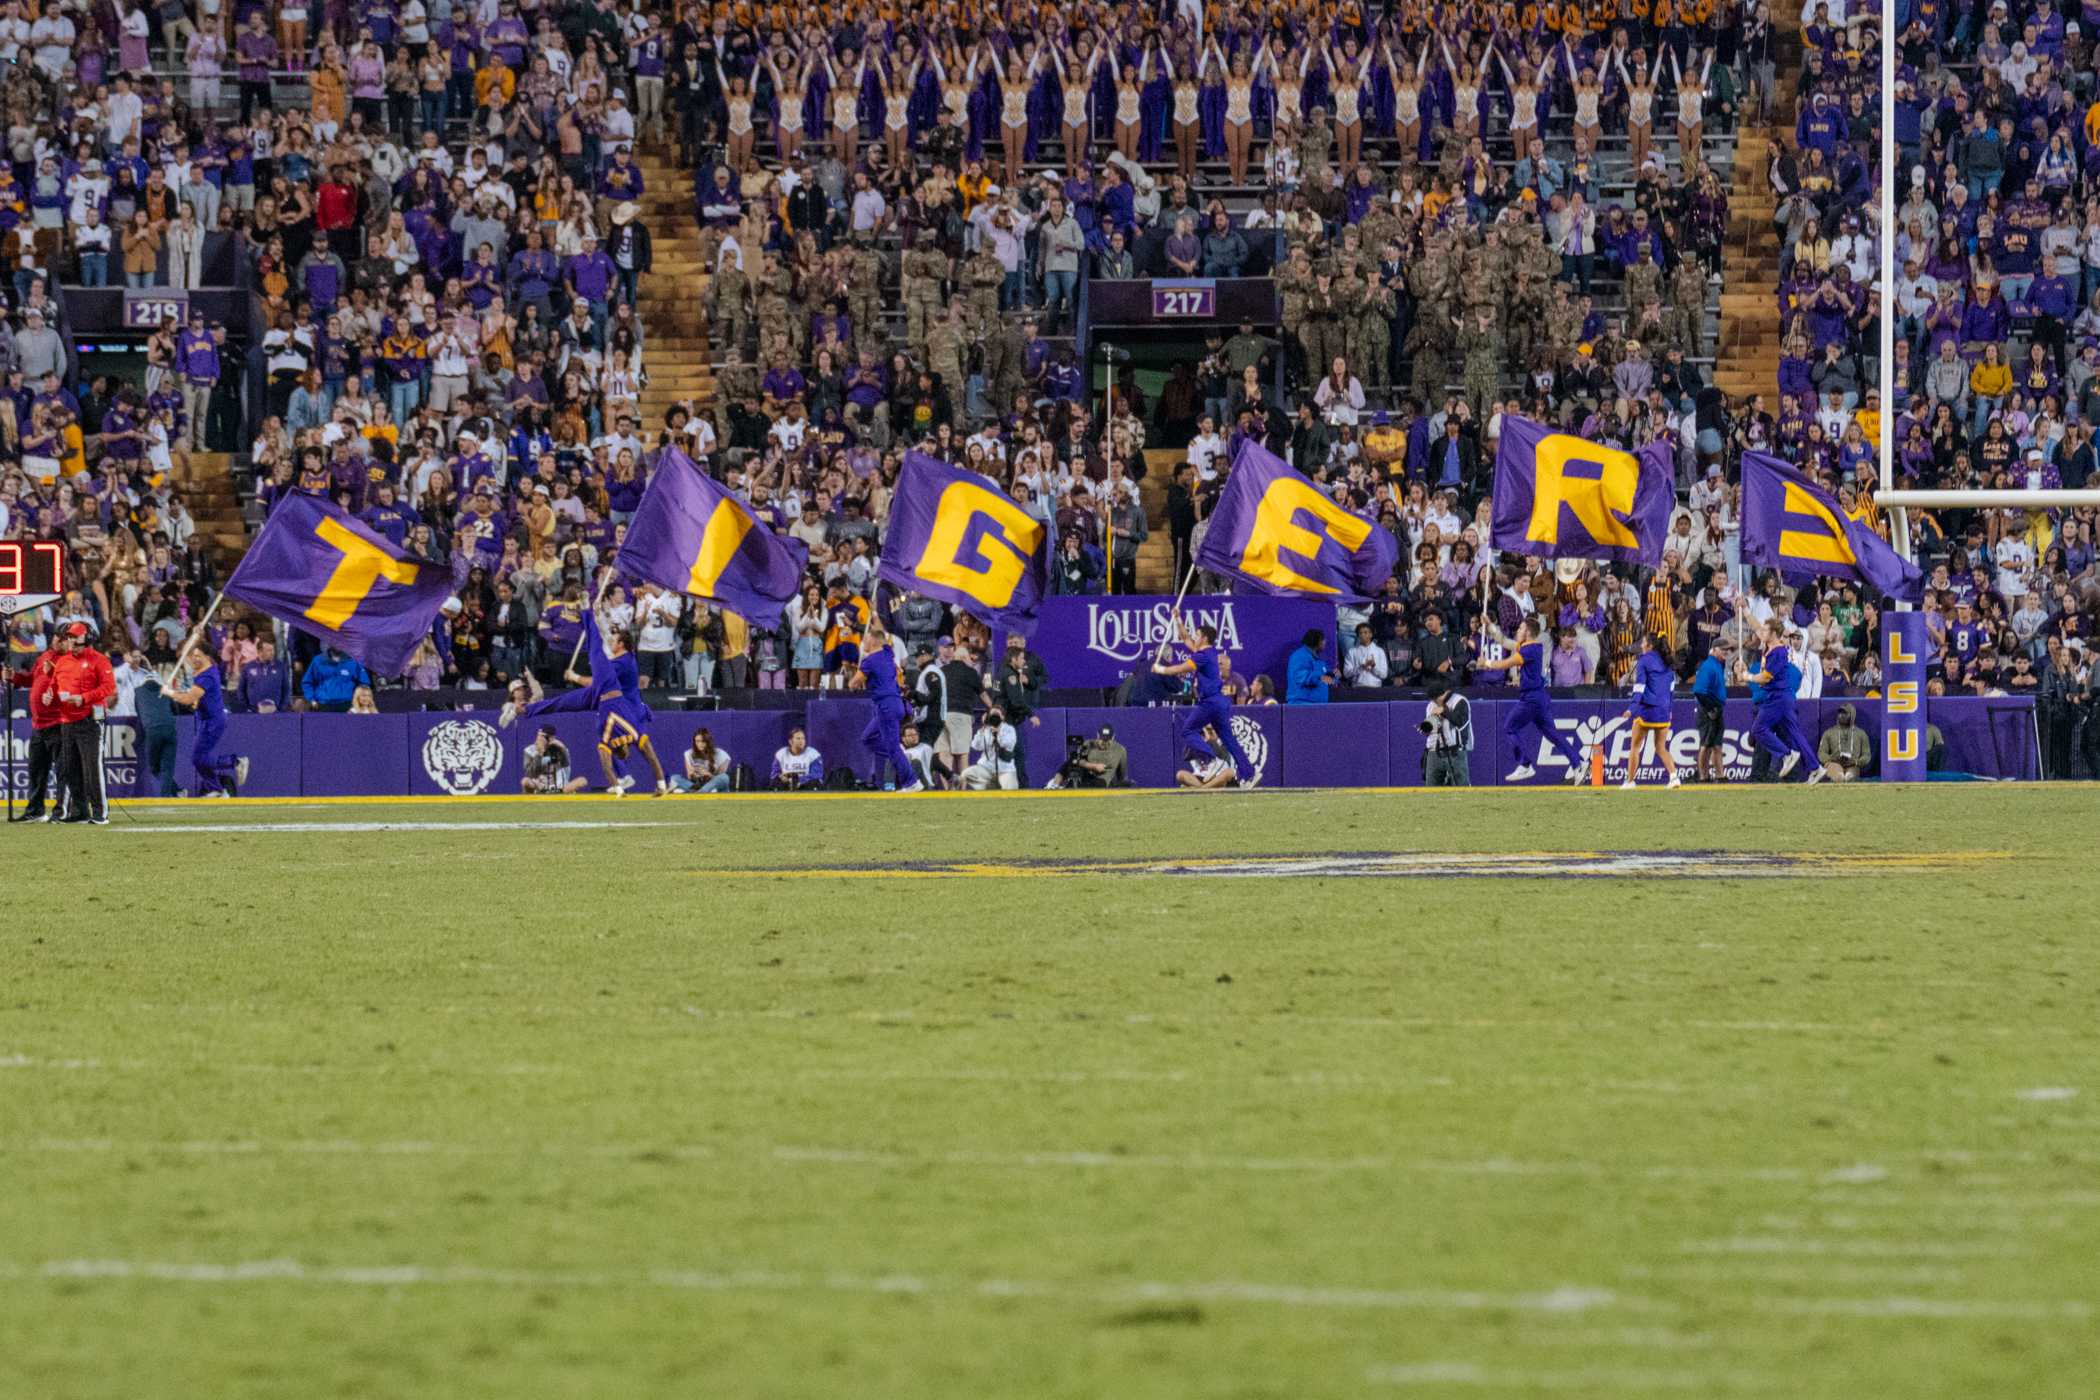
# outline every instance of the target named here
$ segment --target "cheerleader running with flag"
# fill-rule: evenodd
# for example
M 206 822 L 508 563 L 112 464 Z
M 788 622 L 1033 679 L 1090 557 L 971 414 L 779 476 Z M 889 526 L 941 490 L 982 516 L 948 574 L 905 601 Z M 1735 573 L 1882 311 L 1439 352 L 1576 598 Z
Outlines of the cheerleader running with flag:
M 625 634 L 617 630 L 606 636 L 598 631 L 595 605 L 584 613 L 584 640 L 590 650 L 591 672 L 588 679 L 569 670 L 564 678 L 580 688 L 524 705 L 506 702 L 499 721 L 506 728 L 517 720 L 550 714 L 596 712 L 600 715 L 597 748 L 611 796 L 622 796 L 634 783 L 625 773 L 625 760 L 631 751 L 638 749 L 654 773 L 656 795 L 665 797 L 671 792 L 648 732 L 653 714 L 640 698 L 639 668 Z
M 1184 748 L 1214 759 L 1220 757 L 1204 737 L 1206 727 L 1214 732 L 1226 752 L 1240 787 L 1252 787 L 1255 782 L 1256 767 L 1233 734 L 1231 703 L 1224 695 L 1216 630 L 1206 626 L 1191 631 L 1183 622 L 1177 609 L 1173 617 L 1186 656 L 1173 663 L 1154 662 L 1153 672 L 1166 678 L 1193 674 L 1197 700 L 1182 723 L 1180 736 Z

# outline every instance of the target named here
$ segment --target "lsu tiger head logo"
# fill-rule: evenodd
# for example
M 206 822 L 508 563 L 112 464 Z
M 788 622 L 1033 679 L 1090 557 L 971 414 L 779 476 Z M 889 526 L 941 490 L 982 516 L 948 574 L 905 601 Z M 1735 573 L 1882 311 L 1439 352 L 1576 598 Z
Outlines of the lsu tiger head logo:
M 1251 774 L 1242 775 L 1250 785 L 1258 784 L 1265 770 L 1268 756 L 1268 742 L 1261 726 L 1254 720 L 1244 715 L 1235 714 L 1232 719 L 1233 736 L 1252 764 L 1253 770 Z
M 432 727 L 423 746 L 421 757 L 428 777 L 447 794 L 456 796 L 475 795 L 485 791 L 498 775 L 503 764 L 503 749 L 497 729 L 481 720 L 446 720 Z

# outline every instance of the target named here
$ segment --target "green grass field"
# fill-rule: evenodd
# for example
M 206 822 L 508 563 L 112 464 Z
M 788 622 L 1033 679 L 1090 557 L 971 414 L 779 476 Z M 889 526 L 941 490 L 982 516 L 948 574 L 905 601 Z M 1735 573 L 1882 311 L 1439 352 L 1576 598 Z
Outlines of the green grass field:
M 91 1397 L 1180 1397 L 1475 1396 L 2091 1397 L 2100 1356 L 2100 971 L 2092 788 L 1982 785 L 1915 789 L 1308 793 L 131 806 L 107 829 L 14 828 L 0 1023 L 0 1397 Z

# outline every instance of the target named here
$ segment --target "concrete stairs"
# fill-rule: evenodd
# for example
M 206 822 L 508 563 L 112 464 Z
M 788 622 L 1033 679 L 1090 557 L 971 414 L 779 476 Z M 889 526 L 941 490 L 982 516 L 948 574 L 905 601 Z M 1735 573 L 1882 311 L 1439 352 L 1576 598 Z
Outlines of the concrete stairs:
M 230 454 L 200 452 L 177 458 L 173 475 L 196 526 L 197 533 L 210 542 L 213 563 L 223 576 L 246 550 L 249 534 L 234 475 L 233 458 Z
M 1766 170 L 1787 118 L 1793 111 L 1801 53 L 1799 16 L 1782 8 L 1774 16 L 1778 80 L 1773 109 L 1757 122 L 1744 119 L 1734 160 L 1730 205 L 1730 225 L 1724 242 L 1720 337 L 1716 352 L 1714 384 L 1733 398 L 1763 393 L 1771 410 L 1777 412 L 1777 370 L 1782 351 L 1777 289 L 1781 239 L 1773 221 L 1777 203 Z
M 695 412 L 706 412 L 713 404 L 714 384 L 702 303 L 708 274 L 693 212 L 691 172 L 680 169 L 668 153 L 643 149 L 636 153 L 644 178 L 643 216 L 653 234 L 653 270 L 640 280 L 637 311 L 644 328 L 644 361 L 648 379 L 640 398 L 641 429 L 646 438 L 661 430 L 666 412 L 679 401 L 690 402 Z

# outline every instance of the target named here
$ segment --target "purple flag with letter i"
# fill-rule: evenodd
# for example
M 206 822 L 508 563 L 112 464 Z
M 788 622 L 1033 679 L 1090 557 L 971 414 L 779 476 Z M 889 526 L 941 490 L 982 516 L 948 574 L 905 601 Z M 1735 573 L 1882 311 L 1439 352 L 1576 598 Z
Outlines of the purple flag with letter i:
M 1898 599 L 1915 602 L 1922 596 L 1923 574 L 1870 528 L 1844 514 L 1838 501 L 1805 475 L 1776 456 L 1751 450 L 1743 455 L 1742 472 L 1741 548 L 1744 561 L 1755 565 L 1817 574 L 1860 582 Z
M 1500 432 L 1493 495 L 1492 543 L 1496 549 L 1526 556 L 1592 558 L 1652 566 L 1659 564 L 1675 498 L 1673 453 L 1666 443 L 1652 443 L 1632 453 L 1553 430 L 1532 420 L 1505 414 Z
M 613 562 L 617 573 L 718 603 L 763 629 L 778 627 L 785 606 L 798 594 L 807 564 L 807 547 L 799 540 L 778 535 L 756 519 L 751 509 L 676 448 L 666 449 L 629 525 L 624 542 Z
M 1032 635 L 1048 584 L 1047 525 L 987 478 L 915 451 L 906 451 L 895 491 L 878 577 L 901 588 L 955 605 L 992 627 Z
M 1238 579 L 1259 592 L 1274 595 L 1311 595 L 1343 601 L 1364 601 L 1379 591 L 1392 575 L 1398 558 L 1398 541 L 1377 523 L 1340 505 L 1275 454 L 1250 440 L 1241 445 L 1195 560 L 1204 569 Z
M 224 592 L 361 660 L 376 676 L 400 675 L 419 642 L 428 635 L 441 608 L 465 576 L 465 560 L 455 554 L 450 568 L 411 556 L 321 497 L 296 492 L 279 501 L 225 586 Z

